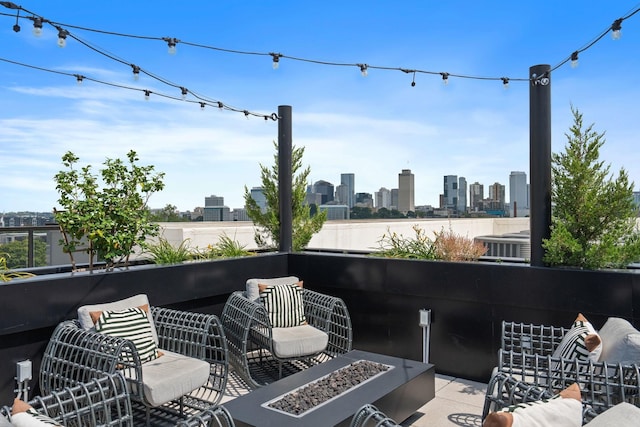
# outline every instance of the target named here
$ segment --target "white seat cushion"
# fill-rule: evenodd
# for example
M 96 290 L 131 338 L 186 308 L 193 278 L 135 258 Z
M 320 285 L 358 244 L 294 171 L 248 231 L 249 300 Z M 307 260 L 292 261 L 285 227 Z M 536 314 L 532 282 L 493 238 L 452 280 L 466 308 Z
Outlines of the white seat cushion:
M 165 350 L 161 350 L 164 355 L 142 365 L 144 393 L 145 398 L 149 404 L 155 407 L 176 399 L 197 389 L 208 381 L 210 372 L 210 366 L 208 362 Z
M 326 349 L 328 342 L 328 335 L 324 332 L 310 325 L 307 324 L 299 326 L 283 328 L 272 328 L 273 344 L 273 348 L 275 355 L 281 358 L 290 358 L 299 357 L 316 354 Z
M 609 427 L 613 426 L 618 427 L 630 427 L 637 426 L 640 419 L 640 408 L 626 402 L 622 402 L 610 408 L 596 417 L 590 422 L 584 425 L 590 427 Z
M 603 345 L 600 361 L 611 363 L 639 363 L 640 359 L 640 332 L 633 327 L 631 323 L 624 319 L 612 317 L 608 319 L 599 332 Z

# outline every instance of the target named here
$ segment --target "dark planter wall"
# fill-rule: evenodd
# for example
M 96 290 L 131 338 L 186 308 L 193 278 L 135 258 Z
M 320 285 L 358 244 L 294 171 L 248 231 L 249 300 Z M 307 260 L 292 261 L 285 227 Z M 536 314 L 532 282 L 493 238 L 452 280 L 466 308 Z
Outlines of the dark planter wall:
M 62 320 L 76 318 L 77 308 L 82 305 L 112 301 L 143 293 L 147 294 L 152 305 L 163 306 L 207 313 L 220 314 L 227 297 L 233 291 L 243 289 L 247 278 L 281 276 L 287 274 L 287 256 L 278 254 L 264 254 L 259 256 L 217 261 L 189 263 L 169 266 L 145 265 L 122 271 L 86 273 L 67 273 L 44 275 L 27 280 L 15 281 L 0 285 L 0 401 L 0 405 L 10 403 L 14 394 L 17 361 L 30 359 L 33 363 L 32 395 L 38 392 L 37 379 L 41 358 L 53 329 Z
M 570 326 L 578 312 L 582 312 L 599 329 L 610 316 L 626 318 L 636 325 L 640 324 L 640 277 L 636 271 L 588 271 L 569 269 L 557 269 L 489 263 L 457 263 L 374 258 L 365 256 L 349 256 L 305 253 L 290 255 L 289 272 L 302 278 L 308 287 L 342 297 L 349 307 L 354 329 L 354 346 L 360 349 L 418 360 L 422 360 L 422 330 L 419 326 L 419 309 L 432 309 L 430 359 L 438 372 L 486 382 L 496 361 L 502 320 Z

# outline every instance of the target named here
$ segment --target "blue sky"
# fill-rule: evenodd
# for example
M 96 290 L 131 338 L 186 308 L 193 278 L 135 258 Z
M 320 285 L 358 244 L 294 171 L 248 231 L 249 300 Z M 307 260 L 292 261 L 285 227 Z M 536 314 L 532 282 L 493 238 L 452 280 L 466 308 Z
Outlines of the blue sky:
M 421 70 L 482 77 L 528 78 L 529 68 L 540 63 L 555 66 L 609 28 L 614 21 L 640 7 L 637 1 L 590 2 L 569 0 L 528 2 L 407 0 L 402 2 L 380 1 L 193 1 L 129 1 L 91 2 L 71 0 L 60 2 L 23 0 L 20 6 L 66 28 L 75 36 L 101 50 L 210 99 L 259 114 L 272 114 L 281 105 L 293 106 L 293 144 L 305 147 L 304 164 L 311 166 L 311 179 L 340 183 L 340 173 L 355 173 L 356 192 L 375 192 L 381 187 L 396 188 L 401 169 L 411 169 L 415 176 L 415 203 L 437 205 L 444 175 L 456 175 L 488 186 L 497 181 L 507 186 L 510 171 L 529 171 L 529 83 L 512 81 L 506 90 L 500 81 L 453 78 L 445 86 L 440 76 L 417 73 L 414 88 L 411 73 L 371 69 L 364 78 L 357 67 L 328 66 L 283 58 L 275 71 L 268 55 L 241 55 L 178 43 L 176 55 L 168 55 L 166 42 L 108 35 L 64 26 L 81 27 L 148 37 L 173 37 L 190 43 L 245 52 L 275 53 L 312 60 Z M 52 178 L 62 167 L 61 156 L 70 150 L 96 169 L 107 158 L 124 158 L 130 148 L 138 152 L 142 164 L 152 164 L 165 174 L 166 189 L 151 198 L 151 208 L 172 204 L 184 211 L 203 205 L 205 195 L 222 195 L 230 208 L 242 207 L 244 186 L 259 186 L 259 164 L 272 165 L 278 123 L 236 113 L 151 95 L 147 102 L 142 93 L 85 81 L 78 86 L 74 78 L 0 62 L 0 212 L 23 210 L 51 211 L 59 198 Z M 622 166 L 640 187 L 638 100 L 640 95 L 640 16 L 639 12 L 622 23 L 622 38 L 613 41 L 609 34 L 579 56 L 578 68 L 566 64 L 552 73 L 552 150 L 562 151 L 572 122 L 571 105 L 581 110 L 586 123 L 607 134 L 601 157 L 616 173 Z M 131 67 L 105 57 L 69 37 L 65 48 L 57 47 L 57 31 L 46 23 L 41 37 L 32 35 L 32 21 L 20 19 L 21 31 L 14 33 L 15 11 L 0 7 L 0 32 L 0 58 L 178 97 L 181 92 L 144 75 L 134 82 Z

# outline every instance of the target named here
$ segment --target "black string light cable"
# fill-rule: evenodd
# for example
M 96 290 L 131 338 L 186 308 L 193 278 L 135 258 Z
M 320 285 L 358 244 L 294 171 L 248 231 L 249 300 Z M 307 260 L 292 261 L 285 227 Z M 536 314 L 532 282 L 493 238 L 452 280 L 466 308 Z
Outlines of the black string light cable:
M 268 56 L 272 58 L 273 68 L 278 68 L 281 58 L 315 64 L 331 66 L 358 67 L 365 77 L 370 69 L 390 71 L 400 71 L 413 76 L 411 86 L 416 86 L 415 78 L 416 73 L 428 75 L 441 76 L 443 83 L 447 84 L 450 77 L 466 79 L 493 81 L 501 81 L 506 88 L 511 81 L 524 81 L 528 82 L 549 76 L 537 76 L 530 78 L 491 77 L 424 70 L 395 67 L 372 65 L 364 63 L 351 63 L 326 61 L 286 55 L 281 53 L 244 51 L 217 47 L 190 42 L 171 37 L 159 37 L 145 36 L 122 33 L 47 21 L 55 26 L 60 26 L 109 35 L 148 40 L 158 40 L 166 42 L 171 50 L 179 43 L 185 45 L 235 54 L 263 56 Z M 599 42 L 610 30 L 614 38 L 619 38 L 622 22 L 631 17 L 640 11 L 639 6 L 625 16 L 617 19 L 604 31 L 592 41 L 583 47 L 575 51 L 569 56 L 549 71 L 554 71 L 570 61 L 575 65 L 579 53 L 583 52 Z M 35 21 L 42 18 L 25 9 L 10 2 L 0 1 L 0 5 L 13 9 L 22 10 L 35 16 L 32 17 L 19 17 L 23 19 L 30 19 Z M 14 17 L 8 14 L 1 14 L 8 16 Z
M 248 118 L 252 116 L 275 121 L 279 118 L 276 113 L 268 114 L 263 114 L 254 112 L 244 109 L 237 108 L 224 103 L 196 93 L 181 85 L 172 82 L 134 64 L 124 60 L 86 41 L 71 33 L 59 24 L 45 19 L 21 7 L 9 2 L 0 2 L 0 5 L 13 9 L 17 9 L 16 21 L 19 17 L 19 11 L 22 10 L 33 15 L 33 17 L 22 17 L 25 19 L 32 19 L 34 22 L 34 27 L 41 31 L 43 23 L 51 24 L 58 32 L 58 44 L 61 48 L 65 46 L 67 37 L 71 38 L 88 48 L 112 60 L 126 65 L 131 67 L 135 77 L 142 73 L 168 86 L 179 89 L 181 93 L 181 98 L 147 90 L 103 81 L 75 74 L 61 72 L 40 67 L 0 58 L 2 61 L 19 65 L 42 71 L 46 71 L 76 77 L 79 84 L 85 79 L 98 83 L 120 88 L 141 91 L 145 93 L 145 99 L 148 99 L 151 93 L 166 98 L 198 104 L 203 109 L 208 105 L 216 106 L 219 110 L 224 110 L 243 113 Z M 175 47 L 176 39 L 167 38 L 169 41 L 169 48 Z M 197 101 L 185 99 L 189 93 L 198 100 Z M 21 31 L 17 23 L 14 27 L 15 32 Z M 138 38 L 147 38 L 142 36 Z
M 158 92 L 106 81 L 90 77 L 85 75 L 59 71 L 7 59 L 0 57 L 0 61 L 11 64 L 41 71 L 75 78 L 78 84 L 88 81 L 112 87 L 144 93 L 145 99 L 149 99 L 151 94 L 164 98 L 198 105 L 203 109 L 208 106 L 224 110 L 235 112 L 242 113 L 247 117 L 251 116 L 264 118 L 264 120 L 270 120 L 277 121 L 278 117 L 276 113 L 269 115 L 257 113 L 242 109 L 236 108 L 218 101 L 209 99 L 202 97 L 199 101 L 186 99 Z

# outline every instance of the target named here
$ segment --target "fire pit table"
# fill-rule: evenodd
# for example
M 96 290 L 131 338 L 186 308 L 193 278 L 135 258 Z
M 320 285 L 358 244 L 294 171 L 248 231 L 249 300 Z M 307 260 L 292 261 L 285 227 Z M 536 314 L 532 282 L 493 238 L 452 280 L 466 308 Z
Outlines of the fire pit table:
M 434 377 L 435 371 L 433 365 L 406 359 L 355 350 L 260 388 L 224 404 L 231 414 L 237 427 L 248 426 L 273 427 L 303 426 L 307 427 L 348 426 L 354 413 L 365 404 L 371 403 L 388 416 L 399 422 L 409 417 L 435 396 Z M 292 413 L 278 409 L 277 403 L 284 398 L 291 400 L 292 393 L 302 393 L 318 384 L 329 382 L 334 383 L 333 377 L 348 367 L 360 365 L 373 363 L 383 365 L 379 372 L 374 372 L 371 377 L 327 400 L 300 413 Z

